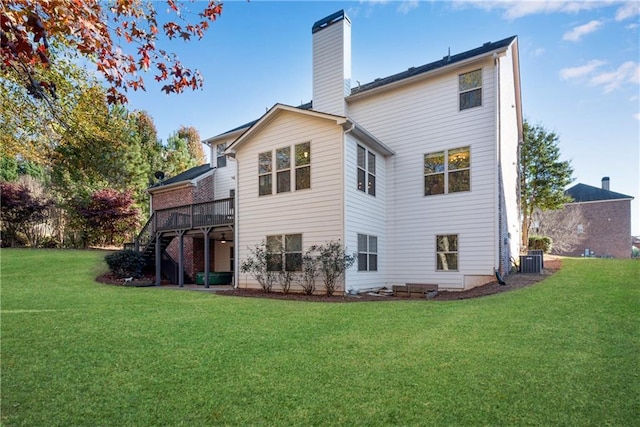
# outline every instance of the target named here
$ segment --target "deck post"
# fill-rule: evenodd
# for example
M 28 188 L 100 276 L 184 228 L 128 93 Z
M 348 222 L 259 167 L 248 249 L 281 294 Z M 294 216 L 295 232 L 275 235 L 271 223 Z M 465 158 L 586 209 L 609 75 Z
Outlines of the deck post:
M 209 234 L 211 230 L 211 227 L 201 229 L 203 233 L 204 237 L 204 284 L 205 288 L 209 288 L 209 277 L 210 255 L 210 247 Z
M 179 238 L 179 246 L 178 277 L 178 287 L 184 287 L 184 249 L 183 247 L 185 230 L 179 230 L 177 231 Z
M 156 286 L 161 286 L 161 237 L 162 233 L 157 231 L 155 238 L 155 277 L 156 282 L 155 283 Z

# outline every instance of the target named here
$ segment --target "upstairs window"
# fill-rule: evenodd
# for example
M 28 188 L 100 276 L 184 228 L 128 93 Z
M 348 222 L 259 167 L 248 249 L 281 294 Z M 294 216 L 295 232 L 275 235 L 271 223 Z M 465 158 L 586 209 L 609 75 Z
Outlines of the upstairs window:
M 438 152 L 430 153 L 424 155 L 424 192 L 425 196 L 466 191 L 470 191 L 470 147 L 467 146 Z
M 225 150 L 227 146 L 226 142 L 222 144 L 220 144 L 216 145 L 217 167 L 218 168 L 226 167 L 227 163 L 227 159 L 225 154 L 224 153 Z
M 474 107 L 481 106 L 482 104 L 482 69 L 477 70 L 462 74 L 459 75 L 459 109 L 460 111 Z
M 375 197 L 376 193 L 376 155 L 358 144 L 357 149 L 357 189 Z
M 276 183 L 277 193 L 289 192 L 291 188 L 291 147 L 286 147 L 276 150 L 276 168 L 277 172 L 276 179 Z
M 293 188 L 300 190 L 311 188 L 311 164 L 310 141 L 292 146 L 283 147 L 275 150 L 262 153 L 259 154 L 259 169 L 258 173 L 259 179 L 259 196 L 274 194 L 273 184 L 275 180 L 275 192 L 280 193 L 291 192 Z
M 377 260 L 378 256 L 377 245 L 377 237 L 362 234 L 358 234 L 358 271 L 377 271 Z
M 311 186 L 311 163 L 310 142 L 295 145 L 295 190 L 309 189 Z
M 259 181 L 259 194 L 260 196 L 272 194 L 272 152 L 259 153 L 259 169 L 258 173 Z
M 302 234 L 291 234 L 289 235 L 284 235 L 266 236 L 267 266 L 268 271 L 302 271 Z

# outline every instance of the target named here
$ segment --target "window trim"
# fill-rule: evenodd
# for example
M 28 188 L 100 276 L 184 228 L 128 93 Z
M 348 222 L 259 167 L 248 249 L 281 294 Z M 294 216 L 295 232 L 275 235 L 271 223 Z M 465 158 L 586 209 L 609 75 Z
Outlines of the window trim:
M 438 151 L 423 154 L 423 194 L 425 197 L 450 194 L 470 192 L 471 188 L 471 145 L 466 146 L 450 148 Z M 468 189 L 456 191 L 450 191 L 450 175 L 453 173 L 460 172 L 463 171 L 468 171 L 469 179 Z M 468 152 L 468 166 L 454 169 L 450 169 L 450 153 L 457 150 L 462 150 Z M 443 159 L 442 171 L 426 173 L 425 166 L 427 156 L 433 156 L 435 155 L 442 155 Z M 427 187 L 426 178 L 432 176 L 436 176 L 441 174 L 443 177 L 442 184 L 443 188 L 442 192 L 427 194 Z
M 462 73 L 458 74 L 458 101 L 459 111 L 463 111 L 483 106 L 483 68 L 477 69 Z M 475 86 L 471 88 L 461 89 L 460 85 L 462 76 L 470 74 L 476 72 L 480 72 L 480 82 L 479 86 Z M 468 94 L 475 91 L 479 91 L 480 95 L 480 100 L 479 104 L 475 105 L 471 105 L 463 108 L 462 97 L 463 95 Z
M 312 164 L 311 155 L 311 141 L 301 142 L 303 143 L 292 144 L 262 152 L 258 154 L 258 197 L 306 190 L 311 189 L 311 168 Z M 308 143 L 308 160 L 306 164 L 298 165 L 296 159 L 296 152 L 298 147 L 306 145 Z M 283 168 L 279 168 L 278 161 L 278 151 L 289 149 L 288 167 Z M 308 187 L 299 188 L 297 171 L 305 169 L 308 169 Z M 270 155 L 270 167 L 268 172 L 260 173 L 260 155 Z M 271 188 L 270 192 L 262 194 L 260 192 L 261 184 L 260 186 L 261 178 L 271 176 L 270 180 Z M 280 191 L 279 186 L 279 176 L 284 173 L 289 173 L 289 182 L 288 189 Z
M 435 236 L 435 272 L 460 272 L 460 255 L 459 234 L 439 234 Z M 438 268 L 438 259 L 440 258 L 440 254 L 456 254 L 456 269 L 442 269 Z M 440 238 L 445 237 L 455 236 L 456 250 L 440 251 L 438 249 L 438 242 Z
M 378 272 L 378 261 L 379 257 L 378 244 L 378 237 L 361 233 L 357 233 L 357 240 L 358 247 L 357 256 L 358 261 L 357 272 Z M 361 252 L 360 248 L 360 238 L 362 237 L 366 238 L 366 250 Z M 360 255 L 364 255 L 366 258 L 366 268 L 363 269 L 360 260 Z M 371 269 L 371 261 L 372 257 L 375 257 L 375 269 Z M 375 243 L 375 251 L 372 251 L 372 241 L 376 242 Z
M 227 143 L 216 144 L 216 168 L 222 168 L 227 166 L 227 157 L 224 153 L 227 147 Z M 220 164 L 222 159 L 224 160 L 222 165 Z M 222 149 L 219 148 L 222 147 Z
M 357 144 L 356 153 L 356 189 L 366 194 L 376 197 L 376 167 L 377 161 L 376 159 L 377 155 L 363 145 Z M 361 165 L 359 161 L 359 156 L 360 150 L 364 150 L 364 165 Z M 360 178 L 361 172 L 364 176 L 364 180 L 362 180 L 362 186 L 360 185 L 361 181 Z M 370 185 L 372 181 L 374 185 Z M 373 157 L 373 162 L 370 161 Z M 372 162 L 373 166 L 371 166 Z
M 288 234 L 283 234 L 267 235 L 265 239 L 265 248 L 267 259 L 267 271 L 274 272 L 287 271 L 296 272 L 301 271 L 302 264 L 299 265 L 300 269 L 290 270 L 287 269 L 287 255 L 295 254 L 299 254 L 301 260 L 303 253 L 303 237 L 302 233 L 292 233 Z M 292 251 L 294 250 L 287 250 L 287 239 L 294 236 L 300 236 L 300 250 Z M 279 255 L 280 257 L 279 263 L 282 268 L 278 270 L 269 270 L 269 256 Z M 268 251 L 270 248 L 268 243 L 270 238 L 278 238 L 280 253 Z
M 291 146 L 287 146 L 275 149 L 276 169 L 275 167 L 276 194 L 291 192 L 291 177 L 292 173 L 291 172 L 292 168 L 291 163 Z M 284 167 L 280 168 L 278 152 L 284 152 L 288 151 L 287 165 L 283 165 Z M 280 190 L 280 176 L 286 176 L 288 173 L 288 185 L 286 189 Z

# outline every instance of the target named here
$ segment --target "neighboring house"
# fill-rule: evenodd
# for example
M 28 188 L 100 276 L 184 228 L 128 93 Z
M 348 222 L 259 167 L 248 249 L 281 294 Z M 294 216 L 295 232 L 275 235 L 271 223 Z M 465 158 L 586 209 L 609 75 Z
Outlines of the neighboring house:
M 347 272 L 344 292 L 408 283 L 435 284 L 441 289 L 463 290 L 495 280 L 495 271 L 508 275 L 512 257 L 518 257 L 520 237 L 518 172 L 519 146 L 522 140 L 522 118 L 517 37 L 511 37 L 470 50 L 366 84 L 351 87 L 351 21 L 342 10 L 315 23 L 312 28 L 313 48 L 313 102 L 296 107 L 277 104 L 256 120 L 204 141 L 211 147 L 211 199 L 230 207 L 223 215 L 181 211 L 174 204 L 168 212 L 156 211 L 152 235 L 159 241 L 179 237 L 178 249 L 184 245 L 184 235 L 202 236 L 203 242 L 193 241 L 194 252 L 233 228 L 233 254 L 215 244 L 212 257 L 229 266 L 245 261 L 251 248 L 265 241 L 270 248 L 282 247 L 285 253 L 274 268 L 298 269 L 301 256 L 311 246 L 340 240 L 350 253 L 357 253 L 358 263 Z M 163 190 L 177 191 L 191 181 L 183 179 L 172 188 L 166 184 L 150 191 L 158 208 Z M 235 285 L 242 287 L 260 287 L 254 279 L 234 269 Z M 188 260 L 183 262 L 195 271 L 220 266 Z M 157 260 L 163 248 L 157 244 L 154 248 Z M 193 224 L 199 223 L 213 224 L 211 229 Z M 177 197 L 166 195 L 175 204 Z
M 313 24 L 313 102 L 298 107 L 276 104 L 260 119 L 203 141 L 211 146 L 212 163 L 218 166 L 215 191 L 227 192 L 236 187 L 235 258 L 240 262 L 248 256 L 249 248 L 266 241 L 270 247 L 284 246 L 283 268 L 296 268 L 296 261 L 309 246 L 340 240 L 350 252 L 357 252 L 359 262 L 347 272 L 345 291 L 410 283 L 436 283 L 441 289 L 464 290 L 493 280 L 496 269 L 506 275 L 510 269 L 510 258 L 518 256 L 519 228 L 518 147 L 522 137 L 522 121 L 517 37 L 512 37 L 467 51 L 366 84 L 351 87 L 351 22 L 342 10 Z M 237 286 L 258 287 L 253 277 L 235 272 Z
M 561 255 L 574 256 L 588 256 L 626 258 L 630 258 L 632 253 L 631 218 L 631 196 L 611 191 L 609 177 L 602 177 L 602 184 L 600 188 L 580 183 L 566 190 L 565 194 L 571 197 L 574 201 L 565 205 L 564 210 L 568 215 L 574 210 L 581 216 L 583 223 L 576 225 L 575 233 L 579 240 L 579 244 L 575 245 L 573 249 L 561 253 Z

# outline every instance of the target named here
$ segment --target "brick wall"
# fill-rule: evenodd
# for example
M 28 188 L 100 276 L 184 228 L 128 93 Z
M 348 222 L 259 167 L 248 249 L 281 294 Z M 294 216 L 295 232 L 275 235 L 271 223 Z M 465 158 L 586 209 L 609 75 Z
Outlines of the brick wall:
M 583 239 L 578 248 L 562 255 L 577 256 L 583 255 L 586 248 L 594 252 L 596 256 L 612 256 L 616 258 L 629 258 L 631 254 L 631 205 L 630 200 L 610 200 L 601 202 L 579 203 L 574 203 L 567 205 L 567 209 L 577 209 L 581 211 L 584 220 L 583 229 Z
M 185 205 L 193 204 L 194 196 L 194 187 L 182 187 L 173 190 L 152 195 L 152 208 L 154 211 L 162 209 Z

